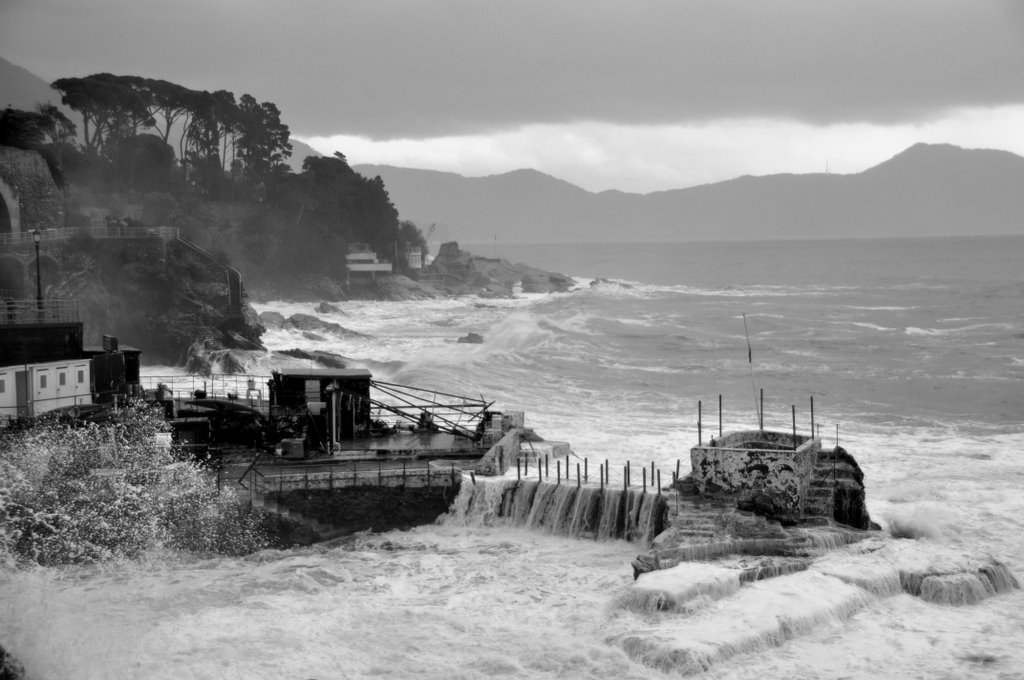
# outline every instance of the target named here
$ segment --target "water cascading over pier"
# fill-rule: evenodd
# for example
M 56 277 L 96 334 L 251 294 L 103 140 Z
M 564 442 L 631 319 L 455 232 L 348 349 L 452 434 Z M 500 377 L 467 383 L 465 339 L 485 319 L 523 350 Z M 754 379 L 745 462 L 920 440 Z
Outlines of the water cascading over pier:
M 532 480 L 478 479 L 473 483 L 464 482 L 444 521 L 448 523 L 489 526 L 506 525 L 539 529 L 558 535 L 599 540 L 621 539 L 647 544 L 665 528 L 668 507 L 664 497 L 658 494 L 635 489 L 615 489 L 552 483 Z

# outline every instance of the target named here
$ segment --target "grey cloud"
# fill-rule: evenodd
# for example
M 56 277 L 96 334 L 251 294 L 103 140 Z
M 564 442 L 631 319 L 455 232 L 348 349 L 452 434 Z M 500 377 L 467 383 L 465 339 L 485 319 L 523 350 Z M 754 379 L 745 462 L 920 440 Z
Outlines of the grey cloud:
M 1024 19 L 1016 3 L 1004 0 L 798 0 L 725 2 L 721 0 L 619 2 L 610 0 L 491 2 L 471 0 L 342 2 L 313 0 L 298 3 L 219 1 L 176 3 L 106 0 L 94 25 L 79 12 L 73 24 L 24 1 L 6 13 L 30 31 L 55 37 L 58 43 L 42 44 L 11 28 L 0 29 L 5 57 L 22 65 L 45 64 L 49 78 L 105 70 L 167 78 L 195 88 L 226 88 L 276 102 L 293 130 L 306 134 L 357 134 L 378 138 L 437 136 L 484 132 L 526 124 L 591 120 L 643 124 L 698 122 L 725 117 L 777 117 L 820 123 L 867 121 L 895 122 L 927 118 L 951 107 L 997 105 L 1024 102 Z M 53 44 L 62 44 L 63 60 L 53 58 Z M 39 7 L 52 7 L 57 0 L 43 0 Z

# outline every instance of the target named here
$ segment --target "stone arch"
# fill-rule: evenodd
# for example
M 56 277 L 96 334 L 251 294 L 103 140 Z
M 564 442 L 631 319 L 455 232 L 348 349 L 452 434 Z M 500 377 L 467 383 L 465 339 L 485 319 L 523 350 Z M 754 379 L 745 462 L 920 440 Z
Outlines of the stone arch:
M 16 257 L 9 255 L 0 256 L 0 289 L 10 291 L 21 291 L 25 296 L 27 281 L 27 272 L 25 267 L 21 260 Z
M 20 233 L 20 215 L 19 204 L 15 190 L 0 176 L 0 234 L 16 233 Z

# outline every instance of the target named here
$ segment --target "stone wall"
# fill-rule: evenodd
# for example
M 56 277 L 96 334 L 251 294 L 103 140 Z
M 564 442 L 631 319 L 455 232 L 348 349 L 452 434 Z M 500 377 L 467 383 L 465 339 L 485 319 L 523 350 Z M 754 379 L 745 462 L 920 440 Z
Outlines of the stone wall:
M 7 147 L 0 147 L 0 196 L 7 208 L 9 223 L 0 224 L 0 233 L 23 233 L 36 229 L 64 228 L 64 195 L 55 182 L 46 162 L 38 152 Z
M 738 496 L 741 501 L 749 501 L 769 509 L 773 515 L 781 519 L 796 519 L 800 516 L 820 447 L 820 440 L 797 436 L 797 449 L 793 449 L 793 438 L 791 434 L 755 430 L 729 434 L 710 445 L 691 448 L 692 479 L 700 494 L 724 494 Z

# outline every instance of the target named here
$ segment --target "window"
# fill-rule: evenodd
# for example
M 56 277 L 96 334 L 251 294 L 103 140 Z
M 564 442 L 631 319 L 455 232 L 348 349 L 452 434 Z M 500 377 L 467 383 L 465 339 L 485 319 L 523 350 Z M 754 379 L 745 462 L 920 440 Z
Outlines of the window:
M 0 379 L 0 393 L 4 393 L 6 388 L 5 381 L 5 379 L 1 378 Z
M 65 372 L 61 372 L 60 374 L 59 372 L 59 386 L 65 386 L 66 384 L 66 374 Z
M 78 384 L 83 384 L 84 382 L 84 370 L 80 368 L 77 372 L 77 380 Z
M 42 373 L 39 377 L 39 385 L 40 389 L 45 389 L 47 386 L 47 375 Z

